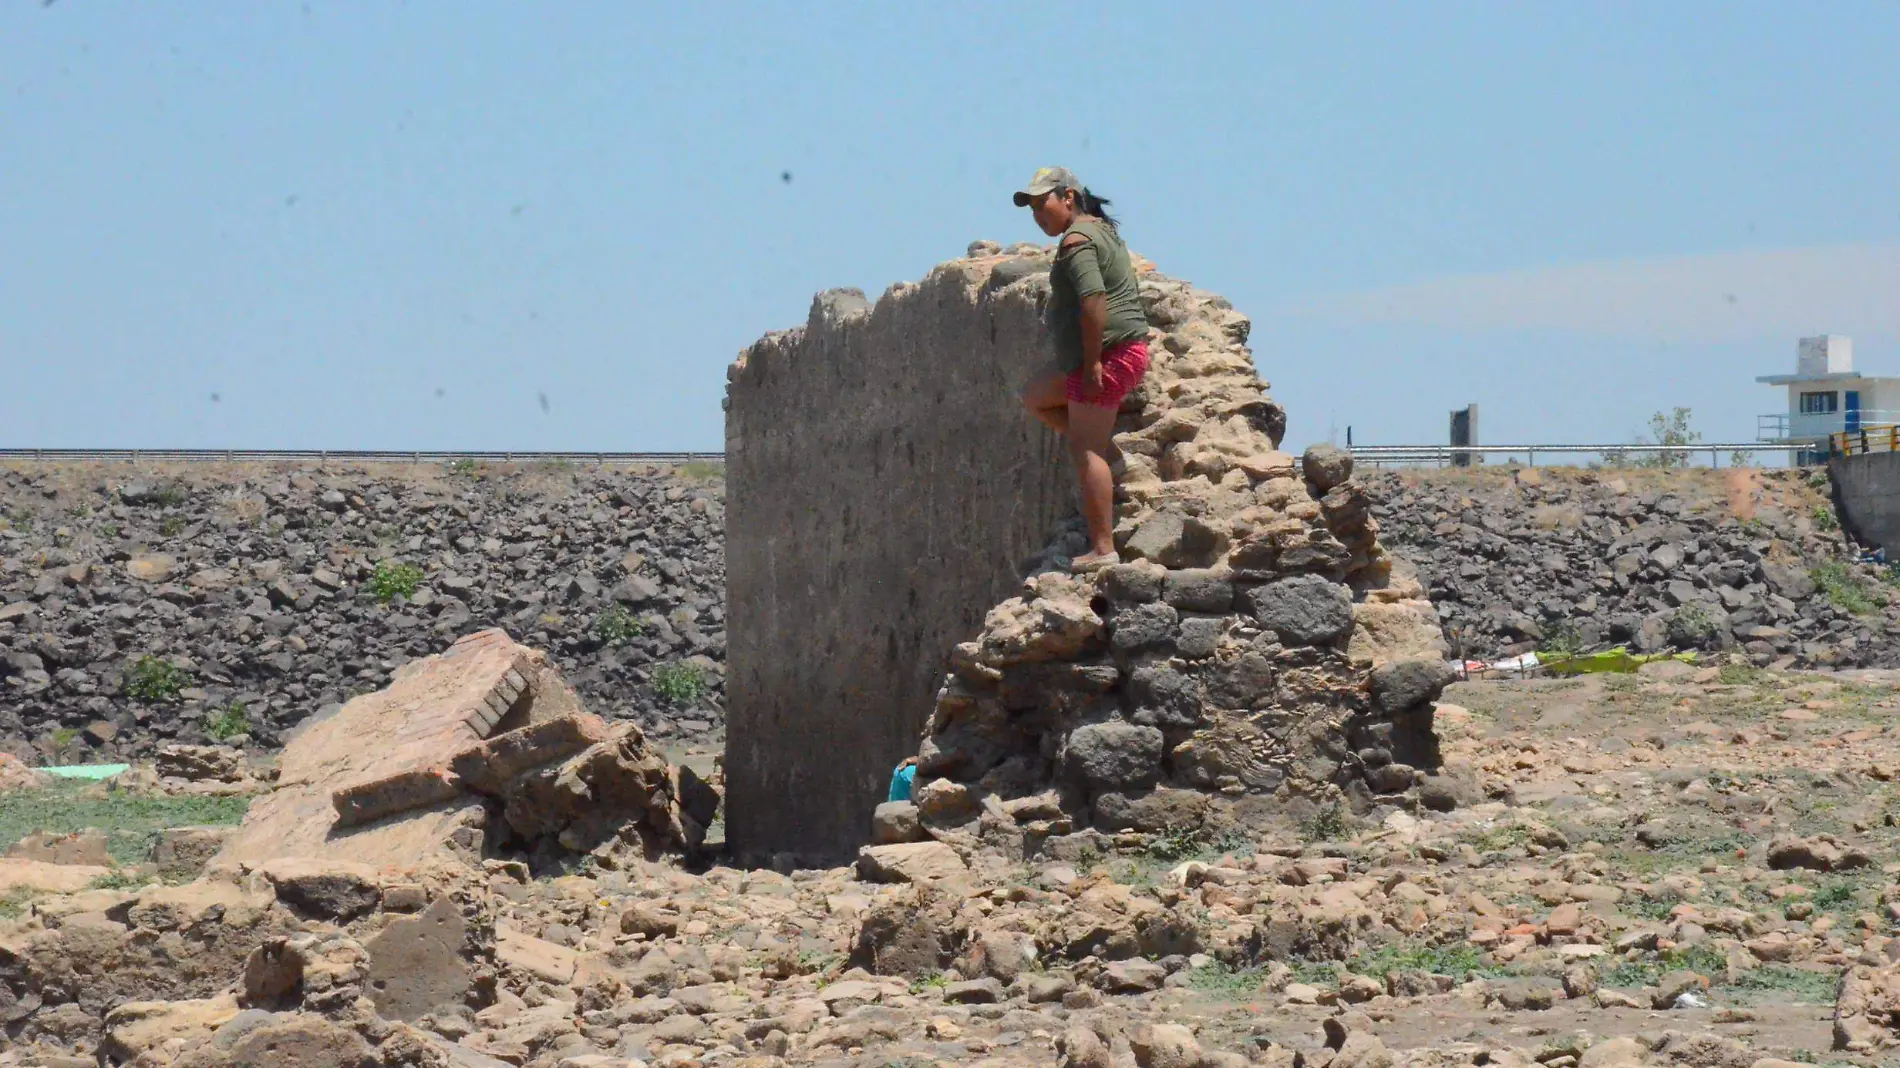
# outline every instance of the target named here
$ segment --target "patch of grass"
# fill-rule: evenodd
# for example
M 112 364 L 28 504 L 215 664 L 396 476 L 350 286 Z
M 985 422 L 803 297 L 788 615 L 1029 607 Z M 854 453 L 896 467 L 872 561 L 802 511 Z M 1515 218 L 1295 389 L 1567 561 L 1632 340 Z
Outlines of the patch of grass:
M 1476 947 L 1466 943 L 1439 945 L 1400 942 L 1382 946 L 1355 956 L 1348 966 L 1355 973 L 1377 978 L 1396 972 L 1420 972 L 1450 976 L 1461 983 L 1475 977 L 1491 977 L 1503 974 L 1501 969 L 1485 961 L 1483 953 Z
M 1879 608 L 1864 582 L 1840 561 L 1830 561 L 1817 565 L 1808 574 L 1819 592 L 1837 608 L 1855 615 L 1870 614 Z
M 1600 973 L 1600 982 L 1609 987 L 1629 988 L 1656 985 L 1666 973 L 1681 970 L 1688 970 L 1709 978 L 1712 984 L 1724 983 L 1727 972 L 1727 958 L 1723 952 L 1709 945 L 1696 945 L 1680 949 L 1674 949 L 1641 959 L 1621 961 Z
M 62 752 L 72 746 L 78 739 L 80 733 L 76 728 L 62 727 L 54 730 L 51 734 L 51 742 L 55 750 Z
M 33 833 L 69 834 L 91 829 L 107 834 L 108 849 L 116 863 L 128 865 L 145 861 L 155 834 L 166 828 L 199 825 L 235 825 L 242 820 L 250 799 L 242 797 L 205 797 L 140 794 L 95 784 L 62 782 L 43 788 L 12 792 L 0 808 L 0 850 Z
M 1701 649 L 1709 648 L 1717 644 L 1720 638 L 1720 628 L 1706 609 L 1699 605 L 1690 604 L 1681 606 L 1672 615 L 1667 626 L 1667 637 L 1672 644 L 1682 647 Z
M 615 604 L 603 611 L 595 620 L 594 632 L 607 645 L 617 645 L 641 635 L 644 631 L 643 625 L 631 610 L 622 605 Z
M 175 699 L 192 680 L 189 672 L 153 655 L 148 654 L 140 658 L 126 674 L 123 685 L 126 696 L 141 703 L 152 704 Z
M 207 717 L 204 727 L 206 735 L 215 741 L 224 742 L 249 733 L 251 726 L 245 702 L 234 700 L 224 708 Z
M 920 994 L 930 991 L 942 991 L 950 985 L 950 976 L 946 973 L 940 971 L 912 983 L 911 990 L 912 994 Z
M 160 524 L 160 535 L 166 537 L 174 537 L 182 533 L 185 529 L 187 524 L 183 516 L 171 515 L 165 517 Z
M 1341 804 L 1334 802 L 1319 810 L 1312 818 L 1301 824 L 1301 838 L 1308 843 L 1340 840 L 1350 837 L 1351 824 Z
M 461 476 L 473 476 L 477 470 L 477 462 L 470 458 L 462 457 L 448 461 L 445 466 L 449 474 Z
M 1257 992 L 1265 980 L 1264 970 L 1254 968 L 1236 969 L 1222 963 L 1214 963 L 1191 969 L 1187 974 L 1187 981 L 1190 988 L 1203 993 L 1238 999 L 1246 998 Z
M 1817 529 L 1826 532 L 1838 531 L 1840 527 L 1839 519 L 1831 504 L 1822 503 L 1814 506 L 1811 514 L 1812 520 Z
M 652 688 L 656 695 L 674 706 L 685 706 L 700 700 L 707 692 L 707 684 L 700 667 L 690 663 L 680 662 L 661 666 L 653 673 Z
M 1546 621 L 1543 630 L 1545 636 L 1539 647 L 1540 658 L 1563 658 L 1576 656 L 1584 651 L 1583 635 L 1578 627 L 1568 620 L 1554 618 Z
M 1533 830 L 1528 824 L 1512 823 L 1474 832 L 1467 832 L 1458 836 L 1480 853 L 1498 853 L 1526 846 L 1531 842 Z
M 675 474 L 680 478 L 699 480 L 724 478 L 725 466 L 723 462 L 716 461 L 694 460 L 682 464 L 675 468 Z
M 1230 854 L 1239 855 L 1252 855 L 1252 841 L 1245 835 L 1233 830 L 1217 831 L 1202 826 L 1166 830 L 1151 839 L 1147 848 L 1149 855 L 1160 861 L 1211 860 Z
M 176 507 L 186 503 L 187 496 L 183 489 L 177 485 L 168 483 L 157 488 L 148 502 L 163 508 Z
M 1653 895 L 1648 895 L 1627 899 L 1623 904 L 1623 911 L 1632 916 L 1658 922 L 1668 919 L 1673 909 L 1685 900 L 1678 894 L 1671 890 L 1664 889 Z
M 1771 681 L 1773 677 L 1770 672 L 1743 661 L 1734 660 L 1721 665 L 1718 670 L 1717 681 L 1721 685 L 1740 686 L 1753 686 L 1765 684 Z
M 90 890 L 127 890 L 138 889 L 148 884 L 151 880 L 146 877 L 126 872 L 112 872 L 94 879 L 87 885 Z
M 378 563 L 366 585 L 369 592 L 378 602 L 387 603 L 398 597 L 407 597 L 413 594 L 420 584 L 424 576 L 422 569 L 416 565 L 404 562 L 383 561 Z
M 0 894 L 0 920 L 10 920 L 17 919 L 24 915 L 28 905 L 33 897 L 37 896 L 37 892 L 28 887 L 14 887 Z

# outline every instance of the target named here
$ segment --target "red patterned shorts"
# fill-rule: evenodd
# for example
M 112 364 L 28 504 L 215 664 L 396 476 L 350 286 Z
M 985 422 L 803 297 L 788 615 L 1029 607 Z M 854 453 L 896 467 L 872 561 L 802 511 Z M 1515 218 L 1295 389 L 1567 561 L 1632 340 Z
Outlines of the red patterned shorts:
M 1091 387 L 1082 371 L 1070 372 L 1066 377 L 1066 398 L 1072 402 L 1108 408 L 1118 408 L 1125 397 L 1140 384 L 1149 366 L 1147 341 L 1128 341 L 1109 346 L 1102 351 L 1101 359 L 1103 387 L 1100 393 L 1090 397 Z

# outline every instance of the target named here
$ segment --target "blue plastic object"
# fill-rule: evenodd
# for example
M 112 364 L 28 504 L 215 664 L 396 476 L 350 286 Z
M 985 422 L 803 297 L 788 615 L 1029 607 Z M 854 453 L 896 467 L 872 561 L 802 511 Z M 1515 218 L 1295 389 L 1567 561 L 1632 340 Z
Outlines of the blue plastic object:
M 894 771 L 889 788 L 887 800 L 891 802 L 907 801 L 911 799 L 916 769 L 914 765 L 907 764 Z

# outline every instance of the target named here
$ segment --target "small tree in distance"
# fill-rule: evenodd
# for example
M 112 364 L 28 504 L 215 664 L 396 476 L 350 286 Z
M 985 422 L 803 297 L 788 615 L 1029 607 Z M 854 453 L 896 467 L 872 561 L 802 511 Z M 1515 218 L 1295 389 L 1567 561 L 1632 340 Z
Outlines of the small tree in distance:
M 1690 427 L 1692 412 L 1688 407 L 1675 407 L 1671 413 L 1656 412 L 1650 418 L 1648 435 L 1639 435 L 1639 443 L 1671 447 L 1663 450 L 1643 453 L 1634 460 L 1636 466 L 1663 469 L 1670 469 L 1689 465 L 1690 455 L 1686 448 L 1675 448 L 1695 445 L 1702 440 L 1702 435 Z

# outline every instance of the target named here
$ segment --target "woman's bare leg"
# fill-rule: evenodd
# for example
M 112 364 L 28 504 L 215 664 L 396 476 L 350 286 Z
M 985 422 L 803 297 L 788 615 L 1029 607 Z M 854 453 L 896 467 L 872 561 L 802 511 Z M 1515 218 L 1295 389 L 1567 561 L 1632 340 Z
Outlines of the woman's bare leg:
M 1059 434 L 1067 435 L 1069 423 L 1068 401 L 1066 395 L 1066 376 L 1057 372 L 1038 377 L 1021 394 L 1026 409 L 1036 418 Z
M 1071 455 L 1076 468 L 1083 517 L 1087 523 L 1091 557 L 1114 556 L 1114 478 L 1110 464 L 1115 451 L 1111 440 L 1117 415 L 1117 409 L 1070 401 L 1067 407 L 1068 437 Z

